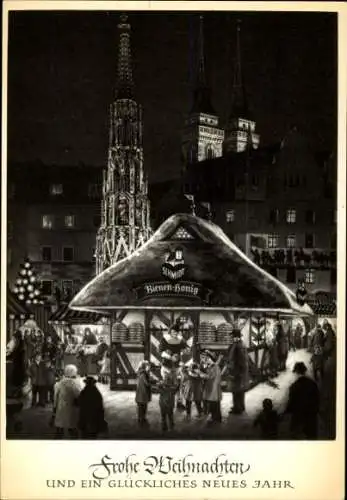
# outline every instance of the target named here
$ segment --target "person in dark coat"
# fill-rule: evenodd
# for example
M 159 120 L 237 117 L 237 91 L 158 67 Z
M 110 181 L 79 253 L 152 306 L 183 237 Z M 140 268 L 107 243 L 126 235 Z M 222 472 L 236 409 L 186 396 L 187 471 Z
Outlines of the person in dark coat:
M 322 325 L 322 329 L 324 333 L 325 340 L 324 341 L 324 359 L 327 360 L 330 356 L 334 356 L 336 351 L 336 334 L 333 328 L 329 322 L 328 320 L 324 320 Z
M 81 432 L 82 439 L 96 439 L 99 433 L 104 431 L 106 426 L 104 415 L 104 408 L 102 395 L 96 386 L 96 382 L 95 378 L 91 376 L 87 376 L 84 380 L 86 385 L 79 395 L 76 402 L 79 409 L 78 427 Z
M 241 335 L 241 331 L 238 329 L 234 329 L 232 333 L 232 344 L 228 356 L 228 373 L 230 380 L 230 387 L 233 397 L 233 406 L 229 413 L 240 414 L 245 411 L 245 393 L 248 388 L 249 380 L 249 371 L 248 354 L 247 349 L 242 340 Z
M 318 433 L 318 417 L 320 402 L 320 395 L 318 387 L 315 381 L 306 376 L 307 368 L 303 362 L 296 362 L 292 372 L 298 375 L 298 379 L 290 386 L 289 393 L 289 397 L 286 410 L 291 416 L 290 428 L 292 437 L 296 439 L 303 435 L 306 439 L 313 440 L 317 439 Z
M 37 404 L 40 406 L 45 406 L 45 387 L 46 383 L 45 376 L 45 367 L 44 363 L 40 354 L 37 354 L 33 362 L 30 367 L 30 374 L 32 389 L 32 404 L 33 408 Z
M 263 400 L 263 408 L 261 412 L 257 416 L 254 422 L 254 427 L 260 427 L 262 439 L 273 440 L 278 439 L 278 430 L 280 418 L 278 413 L 273 407 L 273 403 L 271 399 L 267 398 Z
M 286 362 L 288 357 L 289 347 L 289 338 L 280 322 L 278 322 L 276 326 L 276 334 L 277 354 L 279 366 L 279 371 L 284 371 L 286 368 Z
M 53 341 L 51 336 L 47 336 L 42 346 L 42 356 L 44 360 L 49 359 L 53 364 L 55 361 L 56 356 L 57 354 L 57 346 Z
M 138 367 L 137 376 L 138 374 L 137 382 L 135 400 L 137 404 L 138 423 L 140 427 L 144 427 L 148 425 L 148 422 L 146 418 L 148 404 L 151 400 L 152 392 L 151 387 L 151 383 L 149 374 L 150 370 L 150 365 L 148 361 L 142 361 Z
M 316 381 L 324 377 L 324 350 L 325 338 L 324 333 L 320 325 L 318 324 L 312 336 L 310 346 L 310 350 L 312 353 L 311 361 L 313 369 L 314 377 Z
M 43 374 L 45 383 L 44 386 L 44 394 L 43 399 L 45 403 L 53 403 L 54 399 L 54 387 L 56 380 L 55 370 L 51 360 L 47 359 L 44 363 Z

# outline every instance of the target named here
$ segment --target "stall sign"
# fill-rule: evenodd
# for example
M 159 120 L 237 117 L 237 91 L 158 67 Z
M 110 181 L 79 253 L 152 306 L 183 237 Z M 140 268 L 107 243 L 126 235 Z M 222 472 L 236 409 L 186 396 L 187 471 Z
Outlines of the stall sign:
M 194 298 L 206 304 L 209 302 L 211 291 L 207 289 L 198 283 L 187 281 L 183 281 L 179 283 L 175 283 L 162 281 L 163 282 L 152 282 L 146 283 L 135 289 L 138 300 L 143 300 L 152 297 L 179 297 Z

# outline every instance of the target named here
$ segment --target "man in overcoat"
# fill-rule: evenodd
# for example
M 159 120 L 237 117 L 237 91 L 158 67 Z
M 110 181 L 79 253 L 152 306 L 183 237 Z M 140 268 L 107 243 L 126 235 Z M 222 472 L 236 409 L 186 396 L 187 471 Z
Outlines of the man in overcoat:
M 301 437 L 308 439 L 317 439 L 318 431 L 318 415 L 320 403 L 320 396 L 318 387 L 315 381 L 306 376 L 307 368 L 303 362 L 297 362 L 294 366 L 293 372 L 298 376 L 297 380 L 289 387 L 289 397 L 286 412 L 291 415 L 291 420 L 290 427 L 292 438 L 297 439 Z
M 248 388 L 249 380 L 249 366 L 247 349 L 242 340 L 241 330 L 235 328 L 232 333 L 232 344 L 228 354 L 228 373 L 230 381 L 230 387 L 233 397 L 233 406 L 229 413 L 240 414 L 245 411 L 245 393 Z

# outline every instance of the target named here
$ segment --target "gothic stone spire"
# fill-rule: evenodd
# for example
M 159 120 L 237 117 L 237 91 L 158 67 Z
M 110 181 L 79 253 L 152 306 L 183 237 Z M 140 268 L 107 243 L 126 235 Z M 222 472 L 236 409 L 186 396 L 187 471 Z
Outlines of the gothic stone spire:
M 236 30 L 236 49 L 234 69 L 233 82 L 231 102 L 231 118 L 240 118 L 249 119 L 249 111 L 246 92 L 245 88 L 244 77 L 242 70 L 241 59 L 241 44 L 240 40 L 241 26 L 241 22 L 242 21 L 238 20 Z
M 194 99 L 192 113 L 204 113 L 211 114 L 215 115 L 215 111 L 212 105 L 211 100 L 211 92 L 209 86 L 208 88 L 205 65 L 206 66 L 205 58 L 204 41 L 204 32 L 203 17 L 201 14 L 199 21 L 199 29 L 198 52 L 198 68 L 196 81 L 196 85 L 194 93 Z
M 118 61 L 117 82 L 116 99 L 133 99 L 134 86 L 132 72 L 130 37 L 130 25 L 127 21 L 127 17 L 124 13 L 120 19 L 120 23 L 118 24 L 119 34 L 119 46 Z

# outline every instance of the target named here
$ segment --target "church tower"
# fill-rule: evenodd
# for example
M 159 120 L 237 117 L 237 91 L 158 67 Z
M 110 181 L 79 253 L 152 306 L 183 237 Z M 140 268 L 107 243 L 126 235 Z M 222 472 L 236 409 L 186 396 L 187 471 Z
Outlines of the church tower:
M 249 145 L 251 140 L 253 149 L 257 149 L 259 145 L 259 135 L 255 132 L 256 124 L 252 119 L 249 109 L 244 81 L 241 64 L 240 21 L 238 21 L 236 31 L 236 49 L 234 70 L 232 94 L 231 99 L 231 111 L 225 132 L 224 149 L 224 153 L 233 152 L 243 152 Z
M 202 161 L 206 159 L 221 157 L 224 137 L 224 132 L 219 126 L 219 120 L 211 102 L 211 92 L 207 82 L 205 66 L 204 40 L 203 27 L 203 16 L 200 16 L 198 68 L 192 109 L 185 123 L 182 140 L 182 150 L 183 162 L 185 167 L 190 164 Z
M 96 244 L 96 270 L 97 274 L 116 262 L 128 256 L 144 243 L 149 237 L 151 233 L 150 224 L 150 209 L 148 197 L 148 181 L 143 164 L 142 125 L 142 108 L 135 100 L 132 72 L 130 38 L 130 25 L 127 21 L 127 15 L 122 15 L 118 26 L 119 34 L 118 69 L 116 93 L 115 100 L 110 107 L 109 141 L 107 169 L 103 171 L 103 196 L 101 208 L 101 224 L 97 233 Z

